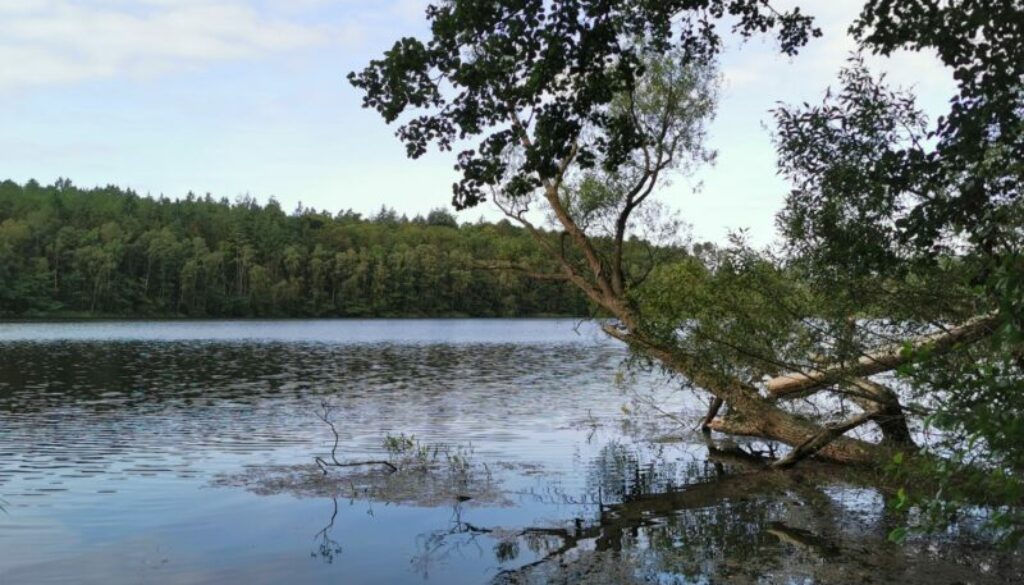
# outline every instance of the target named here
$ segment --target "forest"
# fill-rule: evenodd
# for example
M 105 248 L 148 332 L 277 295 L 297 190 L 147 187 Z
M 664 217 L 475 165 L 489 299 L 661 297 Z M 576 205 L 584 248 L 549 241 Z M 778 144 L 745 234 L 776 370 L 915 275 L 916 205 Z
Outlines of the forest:
M 411 219 L 387 207 L 370 218 L 348 210 L 334 214 L 300 206 L 289 214 L 273 199 L 263 206 L 249 195 L 230 200 L 190 194 L 179 200 L 147 197 L 115 186 L 84 189 L 63 178 L 52 184 L 0 182 L 0 316 L 13 318 L 113 316 L 138 317 L 346 317 L 507 316 L 586 315 L 588 308 L 582 294 L 558 282 L 532 279 L 514 270 L 496 269 L 520 264 L 545 265 L 541 248 L 525 230 L 506 221 L 459 224 L 453 214 L 441 208 Z
M 467 0 L 278 3 L 252 0 L 128 3 L 54 1 L 0 11 L 29 72 L 4 111 L 15 121 L 36 111 L 36 126 L 8 125 L 10 173 L 0 176 L 0 566 L 0 583 L 381 583 L 638 585 L 642 583 L 992 585 L 1024 580 L 1024 0 L 866 0 L 828 3 L 769 0 Z M 257 190 L 255 195 L 171 189 L 182 175 Z M 138 60 L 162 44 L 174 55 L 210 54 L 165 73 L 165 59 Z M 88 59 L 118 52 L 123 72 Z M 433 197 L 412 218 L 406 196 Z M 426 186 L 436 178 L 452 186 L 447 194 Z M 693 233 L 719 234 L 714 242 L 695 243 Z M 41 96 L 34 111 L 21 96 Z

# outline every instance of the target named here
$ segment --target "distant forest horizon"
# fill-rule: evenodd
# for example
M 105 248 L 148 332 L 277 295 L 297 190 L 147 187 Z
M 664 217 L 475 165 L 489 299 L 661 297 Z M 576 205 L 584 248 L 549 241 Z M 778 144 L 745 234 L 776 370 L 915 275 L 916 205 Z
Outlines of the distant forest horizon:
M 126 318 L 367 317 L 489 317 L 586 316 L 592 311 L 581 293 L 557 280 L 531 278 L 521 268 L 556 271 L 553 262 L 526 230 L 505 221 L 460 222 L 444 206 L 411 218 L 388 206 L 369 217 L 349 209 L 331 213 L 300 206 L 288 214 L 273 197 L 263 205 L 247 194 L 232 200 L 190 193 L 179 199 L 147 195 L 116 186 L 81 188 L 64 178 L 52 183 L 0 181 L 0 319 L 121 317 Z

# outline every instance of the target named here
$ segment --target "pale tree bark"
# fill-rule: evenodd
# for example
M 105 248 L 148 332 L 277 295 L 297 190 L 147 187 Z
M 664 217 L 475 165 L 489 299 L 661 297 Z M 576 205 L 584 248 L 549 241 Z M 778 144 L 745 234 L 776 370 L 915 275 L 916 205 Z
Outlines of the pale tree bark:
M 897 402 L 888 403 L 889 396 L 879 389 L 861 390 L 867 397 L 864 413 L 842 423 L 825 426 L 783 409 L 776 394 L 763 395 L 758 388 L 735 377 L 711 371 L 702 363 L 680 351 L 679 347 L 648 334 L 642 321 L 629 300 L 630 288 L 624 277 L 622 263 L 625 229 L 632 214 L 647 195 L 661 168 L 659 156 L 626 199 L 618 213 L 611 251 L 604 257 L 564 203 L 561 196 L 565 174 L 577 153 L 574 147 L 564 160 L 558 162 L 555 177 L 540 177 L 542 198 L 578 255 L 571 261 L 563 250 L 555 249 L 545 234 L 524 217 L 524 210 L 516 211 L 494 198 L 505 214 L 525 227 L 560 265 L 561 276 L 576 286 L 593 302 L 615 318 L 617 325 L 604 326 L 605 332 L 685 378 L 695 386 L 708 392 L 713 400 L 702 425 L 705 430 L 760 438 L 788 445 L 793 449 L 779 464 L 787 466 L 812 455 L 842 463 L 881 463 L 889 459 L 892 449 L 910 445 L 909 436 Z M 855 377 L 870 375 L 874 368 L 890 368 L 902 356 L 898 352 L 890 351 L 867 357 L 864 363 L 836 374 L 830 369 L 776 379 L 773 387 L 808 389 L 846 378 L 853 371 Z M 891 440 L 876 444 L 844 436 L 847 432 L 873 420 L 884 426 L 883 434 Z M 514 115 L 511 124 L 524 148 L 532 147 L 527 130 Z M 961 340 L 974 334 L 972 328 L 967 332 L 949 332 L 954 339 Z M 940 347 L 950 342 L 943 337 L 930 340 Z M 721 418 L 718 411 L 727 404 L 729 414 Z
M 964 344 L 972 343 L 989 335 L 999 319 L 993 315 L 986 315 L 942 332 L 913 339 L 908 342 L 913 351 L 907 352 L 902 345 L 885 347 L 867 353 L 851 364 L 842 364 L 804 372 L 786 374 L 768 380 L 765 385 L 770 395 L 779 398 L 805 396 L 808 391 L 816 391 L 826 386 L 846 380 L 865 377 L 895 369 L 911 361 L 915 352 L 926 348 L 934 354 L 946 352 Z

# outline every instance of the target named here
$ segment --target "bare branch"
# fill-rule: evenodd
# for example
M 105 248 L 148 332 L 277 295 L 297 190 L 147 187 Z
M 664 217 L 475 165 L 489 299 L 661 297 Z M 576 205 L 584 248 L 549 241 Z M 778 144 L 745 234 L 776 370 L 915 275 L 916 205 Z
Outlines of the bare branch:
M 790 467 L 799 461 L 816 453 L 847 432 L 866 423 L 871 420 L 875 414 L 874 412 L 865 412 L 859 415 L 841 423 L 826 426 L 818 433 L 810 437 L 802 443 L 796 446 L 783 458 L 775 462 L 772 466 L 778 468 Z
M 388 468 L 391 473 L 397 471 L 397 467 L 389 461 L 379 460 L 373 460 L 353 462 L 342 462 L 337 459 L 337 451 L 340 439 L 340 435 L 333 421 L 330 416 L 332 407 L 326 400 L 321 400 L 321 410 L 315 414 L 321 421 L 328 425 L 334 436 L 334 441 L 331 452 L 331 459 L 330 463 L 317 455 L 314 460 L 325 476 L 328 474 L 328 467 L 350 467 L 374 465 L 380 465 Z

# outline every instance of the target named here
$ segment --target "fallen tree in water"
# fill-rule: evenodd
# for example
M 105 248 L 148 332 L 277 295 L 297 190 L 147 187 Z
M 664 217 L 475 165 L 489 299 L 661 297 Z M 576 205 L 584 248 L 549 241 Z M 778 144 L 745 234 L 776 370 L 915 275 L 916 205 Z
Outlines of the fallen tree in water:
M 349 79 L 388 123 L 402 121 L 397 134 L 415 159 L 433 145 L 448 151 L 456 142 L 479 137 L 479 146 L 459 153 L 453 203 L 460 209 L 488 201 L 535 237 L 558 268 L 530 273 L 541 280 L 562 280 L 582 291 L 598 313 L 609 318 L 603 330 L 632 348 L 635 356 L 677 375 L 685 387 L 707 394 L 710 406 L 702 425 L 709 431 L 763 439 L 790 447 L 776 465 L 789 466 L 809 457 L 882 467 L 896 454 L 917 449 L 908 416 L 944 423 L 952 432 L 943 438 L 955 453 L 980 444 L 990 468 L 1024 470 L 1020 427 L 998 404 L 1019 411 L 1024 313 L 1023 212 L 1019 204 L 1019 116 L 1024 96 L 1004 73 L 1019 70 L 1022 60 L 972 44 L 974 36 L 999 38 L 1008 47 L 1017 31 L 986 28 L 978 23 L 1019 21 L 1019 10 L 997 3 L 939 7 L 908 1 L 908 15 L 939 11 L 950 18 L 896 18 L 889 3 L 868 3 L 853 31 L 862 48 L 885 53 L 902 48 L 960 48 L 939 54 L 945 66 L 958 71 L 961 94 L 951 117 L 932 130 L 909 94 L 891 90 L 870 75 L 857 57 L 840 75 L 841 87 L 820 105 L 776 110 L 779 168 L 794 187 L 778 220 L 786 238 L 782 251 L 754 250 L 738 235 L 726 247 L 702 246 L 687 258 L 668 261 L 659 251 L 684 247 L 681 225 L 654 197 L 671 176 L 689 175 L 716 155 L 705 146 L 707 126 L 716 105 L 720 18 L 733 16 L 738 35 L 775 34 L 784 53 L 793 54 L 819 32 L 801 11 L 779 12 L 764 2 L 589 2 L 481 2 L 458 0 L 429 8 L 433 37 L 426 42 L 408 38 Z M 542 237 L 544 220 L 561 231 L 560 241 Z M 889 385 L 881 376 L 898 368 L 899 384 Z M 975 85 L 974 65 L 992 74 Z M 941 35 L 921 23 L 943 23 Z M 984 109 L 993 95 L 1001 106 Z
M 642 459 L 623 459 L 613 456 L 595 458 L 589 466 L 594 472 L 581 492 L 548 489 L 526 492 L 511 491 L 499 472 L 491 479 L 462 468 L 455 474 L 444 465 L 388 473 L 381 469 L 341 470 L 324 477 L 315 466 L 254 469 L 218 479 L 217 485 L 241 486 L 266 496 L 283 494 L 326 501 L 325 525 L 314 537 L 314 555 L 329 563 L 344 552 L 336 537 L 359 541 L 360 534 L 333 529 L 353 512 L 361 516 L 379 505 L 451 508 L 451 516 L 416 536 L 410 567 L 426 574 L 446 557 L 469 548 L 475 558 L 493 553 L 494 583 L 646 583 L 669 574 L 696 581 L 726 579 L 730 582 L 763 582 L 765 573 L 832 584 L 861 581 L 890 569 L 910 583 L 931 583 L 938 577 L 966 576 L 980 583 L 997 583 L 1021 574 L 1021 557 L 1002 557 L 997 549 L 975 540 L 974 526 L 963 525 L 954 538 L 928 542 L 930 554 L 910 553 L 899 547 L 886 546 L 886 534 L 892 527 L 905 525 L 908 514 L 888 507 L 866 512 L 857 502 L 894 493 L 897 487 L 880 484 L 878 475 L 845 466 L 810 462 L 791 472 L 778 472 L 737 447 L 709 442 L 709 462 L 693 462 L 657 478 L 664 468 L 655 469 Z M 523 497 L 542 506 L 557 506 L 563 519 L 534 519 L 531 514 L 499 515 L 500 525 L 486 509 L 520 502 Z M 667 564 L 653 567 L 632 555 L 651 556 Z M 490 468 L 522 473 L 518 466 L 503 467 L 491 460 Z M 642 481 L 622 482 L 624 477 L 644 477 L 644 469 L 652 474 Z M 993 568 L 978 574 L 979 561 L 990 563 Z

